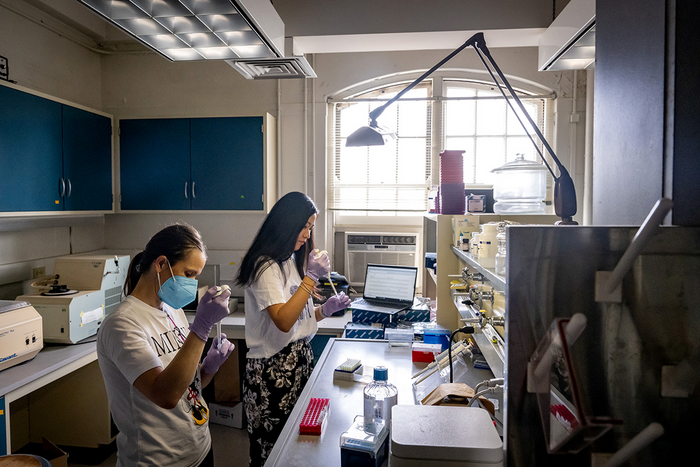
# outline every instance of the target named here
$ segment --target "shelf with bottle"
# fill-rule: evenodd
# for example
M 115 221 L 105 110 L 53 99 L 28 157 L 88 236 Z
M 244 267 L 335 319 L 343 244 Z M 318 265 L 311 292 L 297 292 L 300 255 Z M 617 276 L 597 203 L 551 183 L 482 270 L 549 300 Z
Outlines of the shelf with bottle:
M 478 272 L 479 272 L 484 276 L 484 280 L 489 282 L 493 287 L 496 290 L 504 292 L 506 288 L 506 280 L 505 276 L 496 274 L 495 269 L 483 267 L 471 253 L 461 250 L 453 246 L 452 249 L 456 256 Z

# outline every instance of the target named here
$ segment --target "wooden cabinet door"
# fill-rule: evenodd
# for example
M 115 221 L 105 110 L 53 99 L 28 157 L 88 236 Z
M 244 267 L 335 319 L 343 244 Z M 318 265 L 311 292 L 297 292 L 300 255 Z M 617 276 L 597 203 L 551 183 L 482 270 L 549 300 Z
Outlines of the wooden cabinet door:
M 4 86 L 0 86 L 0 211 L 56 211 L 64 209 L 61 196 L 62 158 L 61 104 L 47 99 Z
M 263 117 L 225 117 L 223 118 L 191 118 L 191 152 L 192 182 L 195 188 L 195 195 L 192 200 L 192 210 L 263 210 L 264 176 L 264 147 L 262 126 Z
M 69 106 L 63 105 L 63 175 L 66 185 L 66 192 L 64 209 L 68 211 L 78 211 L 82 210 L 97 211 L 107 211 L 112 209 L 112 144 L 111 119 L 107 117 Z
M 120 164 L 121 210 L 187 210 L 191 208 L 192 189 L 190 178 L 190 119 L 136 119 L 120 121 Z

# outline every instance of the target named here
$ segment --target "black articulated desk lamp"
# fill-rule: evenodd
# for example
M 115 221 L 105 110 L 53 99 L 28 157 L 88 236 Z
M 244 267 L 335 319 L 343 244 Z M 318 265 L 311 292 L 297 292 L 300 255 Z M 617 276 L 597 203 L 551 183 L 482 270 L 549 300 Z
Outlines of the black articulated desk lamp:
M 525 109 L 522 103 L 489 52 L 484 39 L 484 35 L 480 32 L 475 34 L 459 47 L 401 91 L 394 97 L 382 105 L 371 111 L 369 115 L 370 121 L 369 126 L 363 126 L 348 136 L 345 145 L 350 147 L 384 145 L 386 138 L 396 138 L 395 132 L 377 125 L 377 119 L 385 109 L 467 47 L 472 46 L 481 60 L 492 79 L 525 130 L 541 159 L 555 180 L 554 195 L 555 214 L 562 219 L 556 224 L 565 225 L 578 225 L 572 218 L 577 213 L 577 206 L 575 188 L 572 180 L 567 170 L 561 163 L 535 123 Z M 520 110 L 559 169 L 559 176 L 557 176 L 547 162 L 542 152 L 533 139 L 521 117 L 513 106 L 513 100 L 517 104 Z M 507 96 L 505 90 L 509 91 Z

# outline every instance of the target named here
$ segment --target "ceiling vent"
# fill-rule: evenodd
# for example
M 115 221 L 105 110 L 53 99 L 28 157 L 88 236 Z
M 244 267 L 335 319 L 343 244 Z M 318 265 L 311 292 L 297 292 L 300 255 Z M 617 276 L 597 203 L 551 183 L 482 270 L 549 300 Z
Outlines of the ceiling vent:
M 314 78 L 317 76 L 307 60 L 302 56 L 295 56 L 284 58 L 255 59 L 245 60 L 227 60 L 227 62 L 247 79 L 269 79 L 292 78 Z

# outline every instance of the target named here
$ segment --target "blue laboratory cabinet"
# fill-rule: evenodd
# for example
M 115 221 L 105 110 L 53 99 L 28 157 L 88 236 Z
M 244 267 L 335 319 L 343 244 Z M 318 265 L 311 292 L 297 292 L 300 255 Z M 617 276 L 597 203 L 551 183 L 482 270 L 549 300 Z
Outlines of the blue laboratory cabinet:
M 112 211 L 112 121 L 109 117 L 77 108 L 12 87 L 0 85 L 0 171 L 2 178 L 0 185 L 0 211 L 7 212 Z
M 276 173 L 273 158 L 274 145 L 271 139 L 273 119 L 267 115 L 256 117 L 171 118 L 165 119 L 126 119 L 120 121 L 120 162 L 121 210 L 264 210 L 268 204 L 268 198 L 276 194 L 273 188 Z

